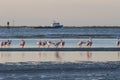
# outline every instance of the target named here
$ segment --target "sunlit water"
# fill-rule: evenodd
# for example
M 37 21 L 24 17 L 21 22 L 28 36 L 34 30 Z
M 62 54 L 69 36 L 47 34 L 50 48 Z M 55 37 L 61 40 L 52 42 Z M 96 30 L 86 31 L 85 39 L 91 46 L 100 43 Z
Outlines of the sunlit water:
M 101 52 L 88 51 L 80 52 L 82 51 L 72 52 L 74 51 L 70 52 L 59 52 L 57 51 L 49 52 L 11 52 L 5 51 L 7 52 L 0 52 L 0 79 L 3 80 L 118 80 L 120 79 L 119 75 L 120 77 L 120 53 L 119 51 L 113 52 L 105 52 L 101 51 Z M 94 39 L 93 37 L 93 43 L 92 47 L 116 47 L 116 39 Z M 38 47 L 35 43 L 39 40 L 43 42 L 44 41 L 48 40 L 52 42 L 56 42 L 60 41 L 60 39 L 24 39 L 26 43 L 25 47 Z M 77 43 L 79 40 L 85 42 L 90 39 L 62 39 L 64 42 L 65 40 L 65 47 L 78 47 L 77 44 Z M 12 40 L 11 48 L 18 47 L 19 47 L 19 42 L 22 40 L 20 39 L 10 39 L 8 40 Z M 8 39 L 0 39 L 0 41 L 5 41 Z M 82 47 L 86 47 L 84 43 Z M 51 47 L 53 47 L 55 48 L 52 44 Z M 44 47 L 47 48 L 47 46 Z
M 88 51 L 80 52 L 82 51 L 74 52 L 53 52 L 24 52 L 11 52 L 5 51 L 7 52 L 0 52 L 0 80 L 120 80 L 120 53 L 119 51 L 113 52 L 105 52 L 101 51 L 101 52 Z M 38 47 L 35 43 L 39 40 L 43 42 L 44 41 L 48 40 L 52 42 L 57 42 L 61 40 L 65 41 L 65 47 L 78 47 L 77 44 L 78 40 L 85 42 L 90 39 L 88 37 L 92 37 L 93 44 L 92 47 L 116 47 L 116 43 L 117 39 L 120 35 L 120 28 L 70 28 L 52 29 L 41 28 L 37 29 L 31 28 L 1 28 L 0 31 L 0 41 L 12 40 L 11 48 L 18 47 L 20 47 L 19 43 L 23 38 L 26 42 L 25 47 Z M 86 47 L 84 43 L 82 47 Z M 51 47 L 55 47 L 52 44 Z
M 29 61 L 34 62 L 59 62 L 57 63 L 71 62 L 78 63 L 84 61 L 100 62 L 116 61 L 120 61 L 120 52 L 116 51 L 117 52 L 96 52 L 86 51 L 84 52 L 0 52 L 0 63 L 13 62 L 31 62 Z
M 3 80 L 43 80 L 119 80 L 120 78 L 120 52 L 116 52 L 118 51 L 114 52 L 0 52 L 0 79 Z

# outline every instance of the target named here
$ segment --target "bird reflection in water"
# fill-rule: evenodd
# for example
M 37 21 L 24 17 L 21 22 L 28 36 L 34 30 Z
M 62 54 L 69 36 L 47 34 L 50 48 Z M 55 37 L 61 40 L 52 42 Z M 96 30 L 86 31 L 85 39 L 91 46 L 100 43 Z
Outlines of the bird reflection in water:
M 0 53 L 0 58 L 2 58 L 3 57 L 3 53 L 1 51 Z
M 38 53 L 39 58 L 41 58 L 41 52 Z
M 120 52 L 118 50 L 118 54 L 117 55 L 119 59 L 120 57 Z
M 5 58 L 4 57 L 8 58 L 12 55 L 11 54 L 7 53 L 1 53 L 1 58 Z
M 84 56 L 84 53 L 80 52 L 80 55 L 81 57 Z
M 25 56 L 25 53 L 22 53 L 22 57 L 24 60 Z
M 87 60 L 90 60 L 92 56 L 92 54 L 89 50 L 88 52 L 87 50 L 86 55 Z
M 6 61 L 10 61 L 10 60 L 12 56 L 10 53 L 2 53 L 1 51 L 0 55 L 0 59 L 2 59 L 0 61 L 3 61 L 3 62 Z
M 55 58 L 56 56 L 57 60 L 61 61 L 61 57 L 58 50 L 57 52 L 56 50 L 55 54 Z

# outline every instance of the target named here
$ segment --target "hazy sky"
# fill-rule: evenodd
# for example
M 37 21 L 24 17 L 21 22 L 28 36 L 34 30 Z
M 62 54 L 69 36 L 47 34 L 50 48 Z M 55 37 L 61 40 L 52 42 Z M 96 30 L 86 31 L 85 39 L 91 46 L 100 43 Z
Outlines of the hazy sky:
M 9 21 L 11 22 L 11 25 L 13 25 L 13 21 L 15 21 L 15 25 L 51 25 L 51 24 L 53 21 L 54 20 L 61 22 L 63 25 L 70 26 L 85 26 L 90 25 L 88 26 L 97 25 L 120 25 L 120 0 L 0 0 L 0 25 L 6 25 L 6 22 Z

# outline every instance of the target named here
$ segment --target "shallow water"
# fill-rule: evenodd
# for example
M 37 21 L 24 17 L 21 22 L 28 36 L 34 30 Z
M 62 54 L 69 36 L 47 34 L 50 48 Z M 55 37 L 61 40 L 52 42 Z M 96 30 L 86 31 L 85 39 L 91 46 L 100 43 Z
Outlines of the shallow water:
M 92 47 L 116 47 L 116 43 L 117 39 L 94 39 L 93 37 L 92 41 L 93 43 Z M 41 42 L 46 41 L 48 41 L 46 40 L 53 42 L 51 43 L 55 42 L 59 42 L 61 39 L 34 39 L 30 38 L 32 39 L 24 39 L 26 43 L 25 46 L 26 47 L 38 47 L 36 44 L 36 42 L 40 40 Z M 87 39 L 83 39 L 79 38 L 81 39 L 62 39 L 65 43 L 65 46 L 63 47 L 78 47 L 77 42 L 80 41 L 86 42 L 87 40 L 88 42 L 89 38 Z M 19 47 L 19 44 L 22 39 L 10 39 L 10 38 L 8 39 L 13 41 L 12 42 L 11 47 Z M 0 39 L 0 42 L 9 40 L 7 39 Z M 83 47 L 86 47 L 85 43 L 81 46 Z M 51 44 L 51 47 L 54 47 L 56 46 L 54 46 Z M 47 48 L 47 44 L 45 47 Z
M 100 51 L 102 52 L 94 52 L 88 51 L 80 52 L 82 51 L 76 52 L 11 52 L 5 51 L 7 52 L 0 52 L 0 80 L 120 80 L 120 52 L 116 51 L 117 52 L 109 52 L 111 51 L 106 52 Z M 0 31 L 0 42 L 2 41 L 9 40 L 7 39 L 12 40 L 12 43 L 10 47 L 19 47 L 19 43 L 21 39 L 25 39 L 26 43 L 25 47 L 37 47 L 36 42 L 39 40 L 43 41 L 48 40 L 55 42 L 62 40 L 65 41 L 65 47 L 78 47 L 76 43 L 80 40 L 85 42 L 90 39 L 89 38 L 89 37 L 93 37 L 93 43 L 92 47 L 116 47 L 115 43 L 120 35 L 120 28 L 71 28 L 51 29 L 41 28 L 37 29 L 31 28 L 1 28 Z M 86 47 L 84 43 L 82 47 Z M 95 39 L 97 38 L 95 37 L 99 38 L 101 39 Z M 53 45 L 50 47 L 54 47 Z M 102 38 L 106 38 L 107 39 L 104 39 Z M 110 38 L 112 39 L 108 39 L 108 38 Z M 28 39 L 25 38 L 30 38 Z
M 99 62 L 115 61 L 120 61 L 120 52 L 96 52 L 84 51 L 86 52 L 0 52 L 0 63 L 13 62 L 30 62 L 28 61 L 37 62 L 59 62 L 57 63 L 62 62 L 72 62 L 76 63 L 77 61 L 77 63 L 82 61 L 86 61 Z
M 0 52 L 0 79 L 3 80 L 43 80 L 119 80 L 120 78 L 120 52 L 33 52 Z

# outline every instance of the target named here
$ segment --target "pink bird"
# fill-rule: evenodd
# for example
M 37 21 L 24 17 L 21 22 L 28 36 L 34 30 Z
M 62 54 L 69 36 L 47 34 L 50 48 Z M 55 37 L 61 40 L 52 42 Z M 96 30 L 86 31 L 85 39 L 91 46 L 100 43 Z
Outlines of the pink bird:
M 23 40 L 21 40 L 20 45 L 22 48 L 24 47 L 25 43 L 25 41 Z
M 51 41 L 47 41 L 47 44 L 49 48 L 51 44 Z
M 36 43 L 40 49 L 41 43 L 42 45 L 41 41 L 37 41 Z
M 78 41 L 77 45 L 81 47 L 83 43 L 82 41 Z
M 64 47 L 65 43 L 64 41 L 61 41 L 61 46 Z

